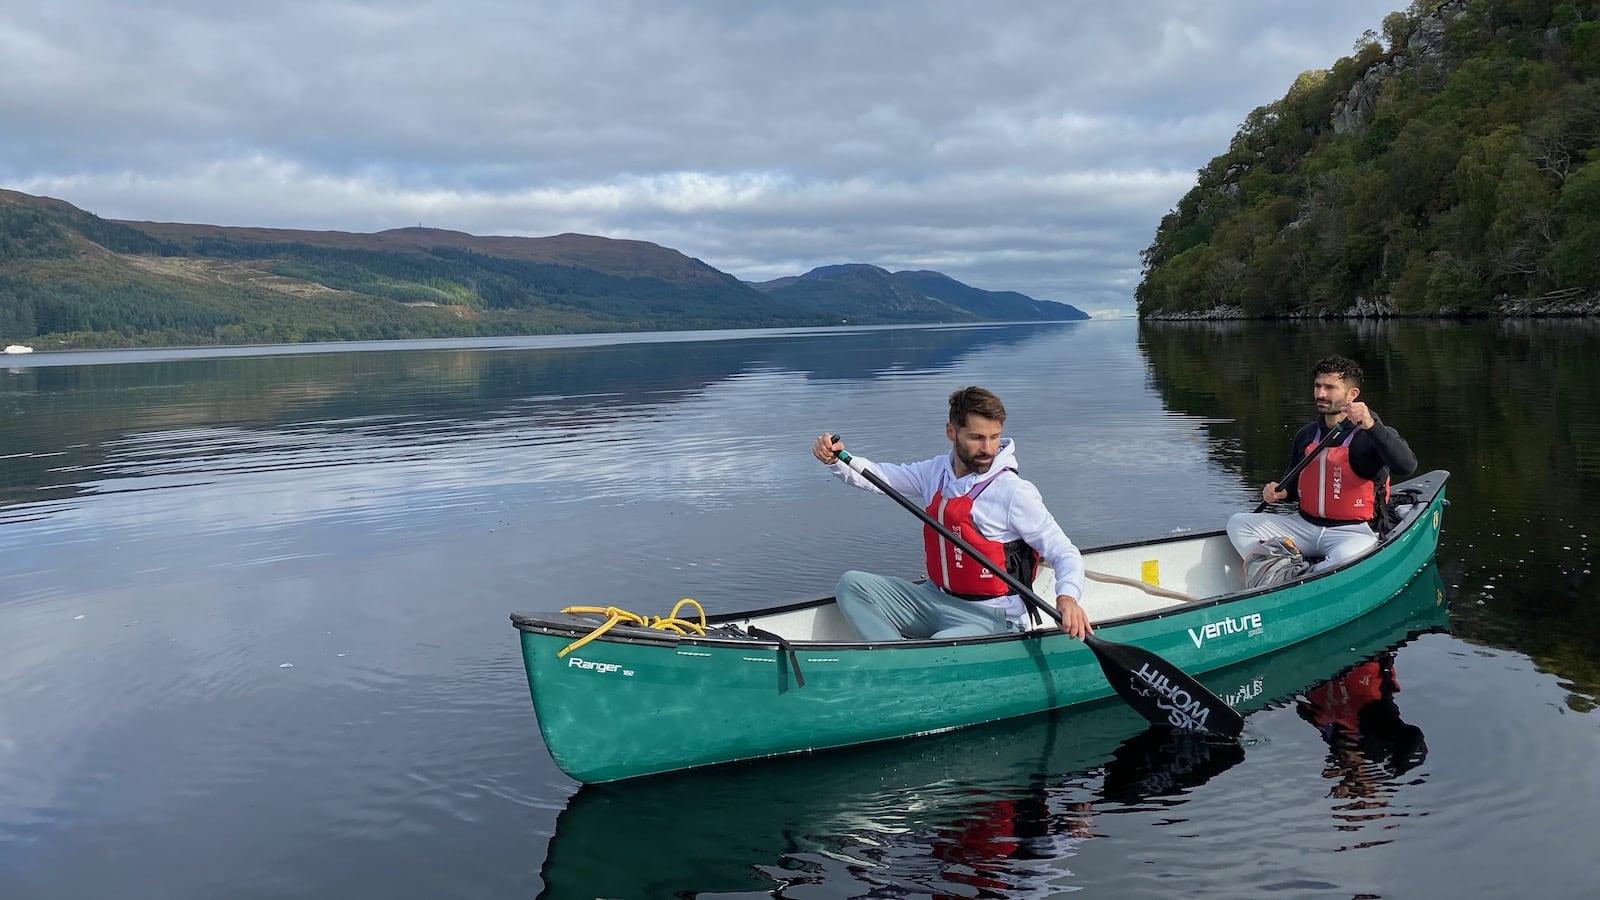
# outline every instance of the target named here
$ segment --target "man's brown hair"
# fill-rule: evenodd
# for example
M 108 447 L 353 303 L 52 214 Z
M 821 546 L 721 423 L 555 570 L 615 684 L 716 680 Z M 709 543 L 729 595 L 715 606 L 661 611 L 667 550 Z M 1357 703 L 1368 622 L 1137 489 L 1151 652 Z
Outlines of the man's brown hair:
M 969 415 L 975 415 L 1001 423 L 1005 422 L 1006 412 L 1001 400 L 990 391 L 977 386 L 971 386 L 952 392 L 949 398 L 949 423 L 958 429 L 965 427 Z

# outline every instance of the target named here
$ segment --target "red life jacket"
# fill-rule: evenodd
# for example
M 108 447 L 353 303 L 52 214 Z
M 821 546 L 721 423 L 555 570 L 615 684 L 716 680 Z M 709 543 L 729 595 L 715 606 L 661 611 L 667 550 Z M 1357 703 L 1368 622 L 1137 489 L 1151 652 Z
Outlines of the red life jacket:
M 999 597 L 1012 593 L 1011 587 L 979 561 L 967 559 L 964 551 L 946 539 L 930 526 L 924 525 L 926 571 L 929 579 L 936 585 L 950 593 L 973 597 Z M 1004 571 L 1007 558 L 1006 543 L 985 538 L 970 519 L 973 503 L 987 486 L 1010 469 L 1003 469 L 971 488 L 964 496 L 945 498 L 941 490 L 936 492 L 926 512 L 955 534 L 982 552 L 983 556 L 994 562 Z
M 1307 514 L 1322 519 L 1349 522 L 1367 522 L 1375 516 L 1376 490 L 1373 482 L 1356 475 L 1350 465 L 1350 445 L 1360 429 L 1354 429 L 1344 441 L 1330 448 L 1303 468 L 1297 479 L 1300 509 Z M 1311 454 L 1320 440 L 1320 436 L 1308 444 L 1304 454 Z

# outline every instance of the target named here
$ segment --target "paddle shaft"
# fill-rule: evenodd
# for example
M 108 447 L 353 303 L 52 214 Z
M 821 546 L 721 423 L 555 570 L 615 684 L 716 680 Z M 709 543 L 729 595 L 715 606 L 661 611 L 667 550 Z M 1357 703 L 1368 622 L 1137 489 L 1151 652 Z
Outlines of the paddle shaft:
M 1278 482 L 1280 489 L 1299 474 L 1317 455 L 1330 446 L 1343 434 L 1351 424 L 1348 418 L 1339 422 L 1311 451 L 1299 459 L 1282 477 Z M 1253 512 L 1258 513 L 1265 511 L 1270 504 L 1264 500 Z
M 923 509 L 890 486 L 879 476 L 864 466 L 851 465 L 853 458 L 846 450 L 841 449 L 837 453 L 838 458 L 880 490 L 916 516 L 946 539 L 980 562 L 1021 596 L 1026 601 L 1060 624 L 1062 620 L 1060 613 L 1053 605 L 1047 603 L 1001 565 L 996 564 L 965 540 L 954 533 Z M 833 435 L 836 442 L 839 436 Z

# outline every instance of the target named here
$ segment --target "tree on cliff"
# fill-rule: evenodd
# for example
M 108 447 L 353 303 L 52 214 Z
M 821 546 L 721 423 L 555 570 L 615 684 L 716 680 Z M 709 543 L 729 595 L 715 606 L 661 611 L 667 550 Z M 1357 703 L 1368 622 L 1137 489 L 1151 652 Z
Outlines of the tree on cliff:
M 1397 312 L 1489 313 L 1503 300 L 1600 293 L 1600 104 L 1600 0 L 1419 0 L 1384 19 L 1382 38 L 1370 31 L 1332 69 L 1301 74 L 1282 99 L 1250 112 L 1226 152 L 1201 169 L 1195 186 L 1162 221 L 1143 258 L 1144 276 L 1135 293 L 1141 317 L 1233 307 L 1248 316 L 1347 311 L 1361 301 L 1381 301 Z

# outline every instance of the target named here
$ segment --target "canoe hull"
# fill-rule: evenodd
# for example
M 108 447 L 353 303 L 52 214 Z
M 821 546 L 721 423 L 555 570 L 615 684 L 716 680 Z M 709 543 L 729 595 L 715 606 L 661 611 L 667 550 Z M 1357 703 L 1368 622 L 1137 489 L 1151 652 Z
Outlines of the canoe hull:
M 540 874 L 551 897 L 781 896 L 779 876 L 797 854 L 836 854 L 842 845 L 899 833 L 930 834 L 963 830 L 979 801 L 1042 800 L 1044 785 L 1069 785 L 1062 796 L 1082 799 L 1093 784 L 1096 796 L 1125 806 L 1188 792 L 1244 758 L 1244 748 L 1203 739 L 1151 743 L 1152 735 L 1138 733 L 1142 721 L 1122 703 L 1103 703 L 965 729 L 913 742 L 889 742 L 784 760 L 782 764 L 735 764 L 579 789 L 559 815 Z M 1205 684 L 1245 713 L 1282 703 L 1372 655 L 1396 647 L 1415 635 L 1444 629 L 1448 623 L 1437 566 L 1429 566 L 1402 593 L 1364 617 L 1288 649 L 1205 675 Z M 651 853 L 624 855 L 595 852 L 604 847 L 649 847 Z M 1075 777 L 1089 769 L 1102 770 L 1097 780 Z M 685 810 L 701 811 L 686 829 Z
M 1112 692 L 1093 655 L 1084 644 L 1053 630 L 962 641 L 903 641 L 886 644 L 798 641 L 785 648 L 772 641 L 686 636 L 621 626 L 566 653 L 561 652 L 600 624 L 593 616 L 514 616 L 539 727 L 553 760 L 578 782 L 595 783 L 732 761 L 846 746 L 933 733 L 1099 700 Z M 1096 626 L 1101 637 L 1149 649 L 1192 675 L 1216 670 L 1301 642 L 1364 615 L 1397 594 L 1434 558 L 1442 516 L 1446 473 L 1438 472 L 1409 483 L 1429 489 L 1403 527 L 1370 556 L 1286 587 L 1229 594 Z

